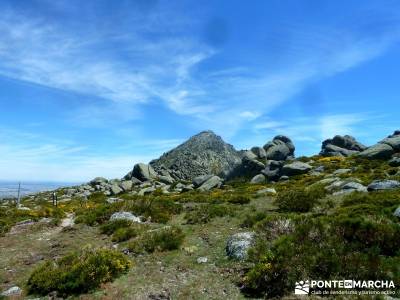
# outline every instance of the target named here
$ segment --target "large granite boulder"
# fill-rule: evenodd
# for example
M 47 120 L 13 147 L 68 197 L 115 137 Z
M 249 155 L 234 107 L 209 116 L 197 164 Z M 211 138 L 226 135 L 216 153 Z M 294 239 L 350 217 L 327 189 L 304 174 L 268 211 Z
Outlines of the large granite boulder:
M 267 161 L 265 169 L 262 172 L 263 175 L 270 181 L 274 181 L 278 180 L 281 176 L 281 170 L 283 166 L 284 162 L 282 161 L 268 160 L 270 161 Z
M 369 191 L 388 190 L 400 188 L 400 182 L 395 180 L 376 180 L 369 184 L 368 187 L 368 191 Z
M 340 180 L 336 181 L 326 188 L 329 191 L 333 192 L 334 195 L 348 194 L 354 192 L 368 192 L 367 187 L 366 187 L 359 182 L 358 182 L 354 180 L 354 181 L 350 178 L 351 179 Z
M 120 185 L 119 185 L 122 190 L 126 192 L 132 190 L 133 184 L 132 180 L 123 180 L 125 181 L 121 181 Z
M 140 180 L 141 181 L 147 181 L 154 180 L 157 178 L 157 174 L 150 164 L 138 163 L 133 168 L 133 169 L 130 173 L 130 178 L 126 178 L 129 174 L 129 173 L 123 178 L 127 179 L 131 179 L 133 177 Z
M 110 190 L 112 195 L 117 195 L 123 192 L 123 190 L 119 185 L 115 184 L 113 184 L 112 186 L 111 184 Z
M 308 172 L 312 169 L 312 166 L 306 163 L 300 162 L 301 161 L 296 161 L 289 164 L 287 164 L 283 166 L 281 171 L 281 175 L 292 176 L 297 175 L 304 174 Z
M 266 178 L 265 175 L 261 174 L 259 174 L 255 176 L 251 179 L 250 183 L 253 184 L 261 184 L 266 182 Z
M 119 212 L 116 212 L 111 215 L 110 220 L 111 221 L 121 220 L 125 220 L 137 223 L 140 223 L 141 221 L 140 217 L 138 217 L 129 212 L 123 211 Z
M 242 154 L 242 160 L 240 165 L 236 166 L 236 167 L 231 173 L 228 177 L 228 179 L 237 178 L 251 178 L 255 176 L 261 172 L 265 167 L 265 164 L 258 160 L 258 157 L 251 151 L 244 151 Z
M 22 294 L 22 290 L 21 288 L 17 286 L 14 286 L 4 291 L 0 294 L 0 296 L 5 297 L 13 297 L 20 296 Z
M 214 176 L 211 174 L 205 174 L 207 175 L 202 175 L 195 177 L 192 181 L 193 184 L 195 188 L 199 187 L 200 186 L 205 182 Z
M 294 157 L 294 154 L 295 148 L 292 142 L 288 137 L 280 135 L 276 136 L 274 139 L 263 146 L 263 147 L 266 152 L 266 158 L 269 160 L 275 160 L 280 161 L 289 159 Z
M 108 182 L 109 181 L 105 178 L 101 177 L 97 177 L 95 178 L 88 183 L 92 186 L 101 185 L 99 186 L 103 185 L 106 185 Z
M 213 176 L 206 181 L 199 187 L 198 186 L 198 190 L 203 191 L 208 191 L 214 188 L 218 188 L 222 186 L 223 181 L 220 177 L 216 176 Z
M 359 153 L 361 151 L 365 150 L 366 146 L 356 141 L 354 137 L 347 135 L 343 136 L 337 135 L 334 138 L 323 141 L 322 145 L 322 149 L 319 155 L 326 156 L 348 156 Z
M 400 152 L 400 131 L 396 131 L 391 135 L 390 135 L 386 138 L 381 141 L 380 143 L 382 143 L 386 144 L 390 146 L 394 149 L 395 152 Z
M 396 131 L 391 135 L 389 135 L 389 136 L 378 143 L 368 148 L 359 154 L 362 157 L 370 159 L 390 159 L 394 153 L 399 153 L 400 151 L 400 131 Z
M 251 150 L 252 154 L 253 152 L 255 156 L 260 159 L 265 159 L 267 156 L 265 149 L 262 147 L 252 147 Z
M 255 234 L 254 232 L 245 232 L 241 233 L 237 233 L 230 236 L 227 241 L 226 248 L 226 253 L 229 258 L 237 260 L 244 260 L 246 259 L 248 254 L 247 253 L 249 248 L 254 244 Z
M 381 143 L 372 146 L 360 153 L 359 156 L 364 158 L 371 159 L 388 159 L 391 157 L 394 152 L 393 148 L 389 145 Z

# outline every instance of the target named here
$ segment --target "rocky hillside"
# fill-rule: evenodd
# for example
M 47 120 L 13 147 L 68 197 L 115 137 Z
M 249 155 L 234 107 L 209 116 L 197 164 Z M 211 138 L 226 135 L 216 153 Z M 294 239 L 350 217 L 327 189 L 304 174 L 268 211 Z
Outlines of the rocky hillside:
M 21 299 L 263 299 L 306 299 L 293 293 L 296 282 L 309 278 L 324 280 L 350 278 L 360 280 L 381 279 L 394 282 L 394 287 L 386 289 L 392 299 L 398 299 L 400 291 L 400 132 L 396 132 L 371 147 L 363 146 L 351 136 L 336 136 L 324 142 L 318 155 L 294 158 L 295 147 L 289 137 L 277 136 L 263 146 L 242 152 L 231 174 L 237 173 L 237 177 L 219 177 L 205 166 L 189 183 L 187 179 L 196 174 L 186 173 L 182 166 L 173 170 L 173 164 L 161 169 L 154 160 L 151 165 L 139 163 L 122 179 L 96 178 L 85 185 L 57 190 L 58 204 L 54 205 L 50 191 L 22 198 L 20 205 L 6 200 L 0 207 L 0 298 Z M 184 150 L 198 152 L 202 149 L 215 157 L 228 151 L 228 156 L 239 154 L 211 132 L 203 132 L 170 152 L 179 161 Z M 370 289 L 362 289 L 366 296 L 356 299 L 370 299 Z M 324 295 L 324 299 L 337 299 L 337 294 Z M 185 180 L 178 179 L 176 172 L 186 174 Z M 167 153 L 160 160 L 169 161 Z
M 222 138 L 211 131 L 203 131 L 177 147 L 162 155 L 159 159 L 153 160 L 150 164 L 155 171 L 163 175 L 169 175 L 175 179 L 186 180 L 191 180 L 195 177 L 200 175 L 213 174 L 225 177 L 241 162 L 240 154 L 235 150 L 233 146 L 224 142 Z

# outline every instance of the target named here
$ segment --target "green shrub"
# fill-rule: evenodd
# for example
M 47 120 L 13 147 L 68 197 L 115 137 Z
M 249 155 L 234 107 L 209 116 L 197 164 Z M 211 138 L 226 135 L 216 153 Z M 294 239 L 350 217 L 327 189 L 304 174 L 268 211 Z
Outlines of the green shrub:
M 12 225 L 4 220 L 0 220 L 0 236 L 2 236 L 10 230 L 12 226 L 10 226 Z
M 307 212 L 311 211 L 314 206 L 318 203 L 320 199 L 324 197 L 326 193 L 323 187 L 319 186 L 310 189 L 308 189 L 301 187 L 297 187 L 286 190 L 279 192 L 275 201 L 280 211 L 287 212 Z
M 282 232 L 271 242 L 271 233 L 265 232 L 264 240 L 259 240 L 249 252 L 249 258 L 255 265 L 248 271 L 243 279 L 246 292 L 250 294 L 263 295 L 270 297 L 280 297 L 291 292 L 296 281 L 303 278 L 351 278 L 359 280 L 376 280 L 382 278 L 396 282 L 400 282 L 400 270 L 397 264 L 400 260 L 399 254 L 400 238 L 400 224 L 393 223 L 386 221 L 374 221 L 366 219 L 356 219 L 342 215 L 322 216 L 318 217 L 303 215 L 291 219 L 294 225 L 290 231 Z M 268 221 L 266 219 L 257 224 L 257 229 L 262 231 L 261 225 Z
M 89 208 L 82 208 L 76 211 L 77 216 L 75 220 L 76 223 L 83 223 L 87 225 L 92 226 L 98 224 L 102 224 L 107 221 L 108 221 L 112 214 L 117 211 L 119 210 L 119 206 L 112 204 L 101 204 L 101 205 Z
M 118 220 L 116 220 L 107 222 L 100 226 L 100 232 L 104 234 L 111 235 L 116 231 L 119 229 L 131 226 L 132 222 L 128 220 L 122 219 Z
M 194 207 L 194 209 L 190 211 L 185 214 L 185 219 L 187 224 L 203 224 L 207 223 L 211 220 L 216 217 L 221 217 L 229 215 L 229 216 L 233 216 L 234 212 L 233 208 L 227 205 L 221 204 L 205 204 Z
M 112 239 L 113 242 L 121 242 L 126 241 L 130 239 L 138 236 L 143 230 L 140 225 L 137 225 L 133 226 L 122 228 L 117 229 L 113 234 Z
M 74 294 L 78 294 L 87 292 L 100 286 L 100 284 L 111 281 L 118 276 L 128 271 L 131 264 L 128 258 L 122 254 L 113 250 L 100 249 L 98 250 L 85 250 L 80 253 L 74 253 L 66 256 L 56 261 L 48 261 L 36 268 L 30 276 L 27 285 L 29 294 L 35 294 L 46 295 L 51 292 L 56 291 L 59 295 L 63 297 Z
M 87 200 L 96 203 L 103 203 L 107 200 L 107 196 L 102 192 L 95 192 L 88 196 Z
M 400 193 L 395 190 L 389 190 L 387 191 L 378 191 L 371 193 L 351 193 L 345 196 L 341 205 L 341 208 L 347 209 L 353 206 L 362 205 L 371 206 L 371 212 L 378 213 L 384 213 L 386 208 L 393 207 L 400 205 Z
M 51 225 L 58 225 L 61 221 L 65 214 L 63 210 L 59 208 L 51 206 L 41 207 L 39 209 L 23 210 L 18 209 L 14 206 L 6 208 L 0 208 L 0 236 L 8 232 L 16 223 L 27 220 L 37 221 L 41 218 L 52 218 Z
M 163 197 L 156 197 L 152 196 L 150 197 L 144 197 L 134 198 L 126 203 L 125 204 L 125 209 L 132 212 L 136 215 L 144 216 L 144 217 L 149 219 L 153 222 L 162 223 L 167 223 L 171 219 L 172 215 L 181 213 L 182 208 L 182 204 L 176 203 L 171 199 Z
M 400 246 L 400 224 L 396 223 L 381 221 L 375 221 L 360 217 L 355 218 L 350 217 L 339 218 L 335 223 L 337 230 L 341 231 L 341 235 L 344 241 L 350 242 L 351 247 L 356 251 L 365 252 L 372 250 L 376 251 L 380 254 L 391 256 L 399 252 Z
M 211 198 L 209 194 L 204 192 L 200 192 L 196 190 L 195 190 L 180 194 L 179 195 L 176 199 L 178 202 L 183 203 L 187 203 L 191 202 L 196 203 L 209 203 L 211 200 Z
M 132 222 L 128 220 L 113 220 L 115 221 L 110 221 L 100 226 L 100 232 L 108 235 L 112 235 L 112 242 L 122 242 L 130 239 L 137 236 L 144 231 L 147 227 L 146 225 Z
M 256 223 L 262 220 L 267 216 L 266 213 L 262 212 L 256 212 L 254 213 L 245 215 L 244 219 L 241 225 L 242 227 L 249 228 L 253 227 Z
M 240 195 L 234 195 L 230 196 L 227 200 L 229 203 L 236 204 L 248 204 L 251 200 L 252 199 L 248 196 L 246 195 L 242 195 L 238 194 Z
M 143 253 L 152 253 L 156 251 L 160 252 L 173 250 L 178 249 L 183 242 L 185 236 L 181 229 L 178 227 L 173 226 L 159 229 L 145 233 L 135 240 L 134 240 L 128 244 L 128 249 L 133 252 L 138 254 Z

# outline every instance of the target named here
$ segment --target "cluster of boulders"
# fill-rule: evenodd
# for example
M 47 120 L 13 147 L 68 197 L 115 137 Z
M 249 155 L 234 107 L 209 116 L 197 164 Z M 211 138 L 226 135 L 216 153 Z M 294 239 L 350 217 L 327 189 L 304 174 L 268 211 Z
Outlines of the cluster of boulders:
M 325 156 L 342 156 L 347 157 L 353 155 L 357 155 L 364 158 L 371 159 L 390 159 L 390 165 L 395 166 L 400 166 L 400 130 L 397 130 L 391 135 L 374 145 L 369 147 L 367 147 L 360 143 L 353 137 L 348 135 L 342 136 L 338 135 L 331 139 L 323 141 L 320 155 Z
M 393 164 L 400 164 L 399 160 L 400 150 L 400 130 L 397 130 L 391 135 L 374 145 L 368 148 L 359 154 L 362 157 L 372 159 L 388 159 L 393 158 Z
M 400 188 L 400 182 L 396 180 L 391 179 L 387 179 L 375 180 L 371 182 L 367 185 L 363 185 L 361 180 L 357 178 L 352 177 L 342 178 L 337 176 L 343 174 L 350 173 L 354 170 L 350 169 L 338 169 L 332 173 L 324 176 L 324 178 L 316 182 L 311 186 L 318 185 L 323 185 L 328 192 L 334 195 L 341 195 L 350 193 L 355 192 L 368 192 L 386 190 L 396 189 Z
M 72 187 L 65 189 L 64 193 L 64 197 L 86 197 L 90 196 L 93 192 L 102 192 L 108 196 L 117 195 L 123 192 L 131 191 L 135 187 L 140 187 L 143 183 L 139 180 L 135 179 L 125 180 L 116 179 L 108 180 L 102 177 L 97 177 L 89 182 L 85 184 L 78 186 Z
M 184 143 L 164 154 L 158 159 L 147 164 L 139 163 L 134 166 L 132 170 L 121 179 L 108 180 L 100 177 L 94 179 L 86 184 L 66 189 L 64 197 L 87 197 L 95 192 L 102 192 L 108 196 L 114 196 L 124 192 L 135 193 L 139 195 L 145 195 L 160 189 L 162 193 L 177 193 L 197 189 L 204 191 L 221 187 L 225 179 L 230 179 L 239 177 L 249 178 L 251 183 L 258 184 L 286 180 L 293 176 L 302 174 L 321 175 L 324 167 L 313 167 L 311 162 L 307 163 L 294 159 L 295 146 L 289 137 L 278 135 L 262 147 L 254 147 L 246 151 L 237 151 L 230 145 L 224 142 L 222 138 L 209 131 L 205 131 L 194 136 Z M 326 140 L 322 144 L 320 156 L 340 156 L 345 157 L 355 155 L 371 159 L 390 159 L 389 164 L 394 167 L 400 166 L 400 130 L 395 132 L 372 147 L 367 147 L 357 141 L 354 137 L 347 135 L 342 136 L 338 135 Z M 365 190 L 356 183 L 344 184 L 344 191 Z M 339 170 L 336 172 L 348 172 L 352 170 Z M 342 175 L 338 173 L 332 175 Z
M 267 181 L 287 180 L 290 176 L 302 174 L 309 172 L 312 168 L 309 164 L 294 160 L 294 155 L 295 147 L 290 139 L 286 136 L 278 135 L 271 141 L 267 143 L 262 147 L 254 147 L 250 150 L 244 152 L 241 165 L 235 176 L 246 176 L 252 178 L 250 182 L 257 184 L 264 183 Z
M 351 155 L 357 154 L 368 148 L 357 141 L 354 137 L 347 135 L 343 136 L 339 135 L 335 135 L 332 139 L 328 139 L 323 141 L 321 150 L 320 155 L 323 156 L 342 156 L 347 157 Z
M 142 196 L 153 192 L 159 189 L 163 194 L 186 192 L 194 189 L 198 189 L 201 191 L 207 191 L 212 189 L 221 187 L 223 183 L 223 179 L 215 175 L 209 174 L 197 176 L 189 183 L 178 182 L 168 175 L 159 174 L 148 164 L 139 163 L 134 166 L 133 170 L 126 175 L 123 179 L 116 179 L 108 180 L 102 177 L 98 177 L 83 185 L 68 188 L 64 190 L 64 196 L 60 197 L 60 201 L 66 198 L 79 197 L 89 197 L 92 193 L 101 192 L 108 196 L 115 196 L 124 192 L 128 192 Z

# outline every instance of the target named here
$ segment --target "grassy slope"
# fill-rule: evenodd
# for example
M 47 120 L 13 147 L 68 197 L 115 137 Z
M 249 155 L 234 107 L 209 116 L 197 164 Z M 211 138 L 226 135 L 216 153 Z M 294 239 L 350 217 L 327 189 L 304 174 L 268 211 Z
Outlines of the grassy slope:
M 218 217 L 205 224 L 185 224 L 185 211 L 177 215 L 173 215 L 171 219 L 166 225 L 178 225 L 182 227 L 186 235 L 182 249 L 163 253 L 159 252 L 151 254 L 141 255 L 133 258 L 134 265 L 128 274 L 121 277 L 89 295 L 81 295 L 82 299 L 114 299 L 118 298 L 145 299 L 150 295 L 168 294 L 174 299 L 219 299 L 223 298 L 236 299 L 245 299 L 235 282 L 241 270 L 239 263 L 228 260 L 225 254 L 225 244 L 228 236 L 241 230 L 240 225 L 243 215 L 247 212 L 256 209 L 270 209 L 272 198 L 257 198 L 249 204 L 243 205 L 231 205 L 238 209 L 235 216 Z M 21 226 L 17 230 L 0 237 L 0 290 L 4 290 L 10 283 L 23 287 L 34 267 L 46 259 L 56 258 L 88 245 L 112 247 L 111 237 L 100 234 L 98 228 L 81 224 L 75 224 L 73 230 L 60 230 L 58 225 L 41 225 L 37 224 L 32 226 Z M 197 257 L 207 256 L 208 262 L 204 264 L 197 264 Z M 25 206 L 33 206 L 26 203 Z M 7 268 L 13 269 L 8 272 Z
M 199 198 L 197 193 L 177 196 L 161 196 L 183 204 L 183 210 L 176 214 L 172 213 L 167 225 L 180 225 L 187 236 L 181 249 L 168 252 L 159 252 L 131 257 L 134 264 L 128 274 L 121 276 L 112 283 L 108 283 L 92 293 L 70 298 L 91 299 L 148 299 L 149 296 L 168 295 L 175 299 L 245 299 L 238 286 L 246 268 L 251 267 L 251 263 L 240 263 L 228 260 L 225 254 L 225 243 L 230 234 L 254 229 L 245 229 L 240 226 L 247 214 L 262 211 L 268 215 L 277 211 L 272 197 L 255 197 L 255 191 L 265 187 L 271 187 L 271 184 L 261 185 L 237 184 L 220 191 L 216 191 Z M 76 224 L 73 230 L 63 230 L 56 224 L 41 225 L 37 223 L 32 226 L 22 226 L 14 233 L 8 233 L 0 239 L 0 291 L 12 285 L 24 286 L 32 270 L 44 259 L 53 259 L 90 244 L 99 247 L 112 247 L 111 237 L 99 233 L 98 227 Z M 210 205 L 210 198 L 224 203 L 233 195 L 246 195 L 252 197 L 249 204 L 228 204 L 234 211 L 233 215 L 213 218 L 210 222 L 203 224 L 186 224 L 185 214 L 204 201 Z M 341 177 L 356 177 L 367 183 L 374 179 L 387 178 L 393 170 L 384 163 L 366 162 L 362 164 L 349 160 L 322 159 L 316 165 L 324 165 L 329 172 L 339 168 L 354 166 L 363 167 Z M 280 192 L 303 186 L 308 186 L 322 178 L 313 176 L 300 176 L 290 181 L 273 185 Z M 49 203 L 42 201 L 38 208 L 36 202 L 27 202 L 23 204 L 32 207 L 32 212 L 24 219 L 35 219 L 35 215 L 63 218 L 60 213 L 55 214 L 48 211 Z M 329 196 L 314 209 L 328 215 L 333 214 L 342 201 L 343 196 Z M 78 200 L 61 205 L 61 211 L 81 213 L 80 204 Z M 101 199 L 95 199 L 86 204 L 86 210 L 103 205 Z M 198 264 L 196 259 L 203 256 L 208 257 L 208 263 Z M 7 217 L 8 223 L 25 217 L 13 218 Z M 123 249 L 128 242 L 124 242 L 119 245 L 119 249 Z M 154 227 L 164 226 L 160 224 L 153 224 Z M 15 213 L 13 208 L 7 214 Z M 136 200 L 128 198 L 127 202 Z M 123 204 L 125 208 L 130 206 Z

